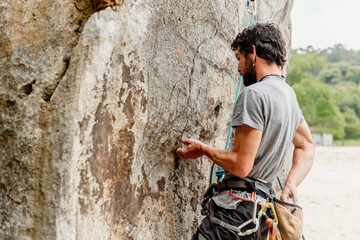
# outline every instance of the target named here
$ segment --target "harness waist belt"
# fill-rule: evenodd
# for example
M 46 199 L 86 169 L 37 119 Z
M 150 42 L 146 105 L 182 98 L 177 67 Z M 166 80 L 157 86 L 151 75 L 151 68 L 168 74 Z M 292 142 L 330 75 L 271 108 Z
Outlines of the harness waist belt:
M 228 179 L 230 180 L 225 180 L 218 185 L 218 190 L 221 191 L 232 189 L 236 190 L 237 189 L 249 189 L 257 191 L 262 193 L 271 198 L 275 197 L 275 194 L 272 188 L 266 184 L 252 179 L 244 178 L 237 178 L 236 180 Z
M 240 180 L 236 180 L 238 181 L 224 181 L 219 184 L 219 189 L 220 191 L 227 190 L 231 188 L 235 189 L 238 188 L 248 188 L 250 187 L 248 183 L 246 181 Z

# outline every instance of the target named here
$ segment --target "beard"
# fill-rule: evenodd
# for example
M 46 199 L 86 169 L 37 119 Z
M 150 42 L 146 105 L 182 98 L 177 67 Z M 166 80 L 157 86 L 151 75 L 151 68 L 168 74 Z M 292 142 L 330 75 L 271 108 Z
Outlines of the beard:
M 245 87 L 247 87 L 255 83 L 257 83 L 257 80 L 255 71 L 251 71 L 253 72 L 248 72 L 243 75 L 243 82 Z
M 245 87 L 247 87 L 255 83 L 257 83 L 256 72 L 254 66 L 253 66 L 251 61 L 248 61 L 246 65 L 246 70 L 243 75 L 243 82 Z

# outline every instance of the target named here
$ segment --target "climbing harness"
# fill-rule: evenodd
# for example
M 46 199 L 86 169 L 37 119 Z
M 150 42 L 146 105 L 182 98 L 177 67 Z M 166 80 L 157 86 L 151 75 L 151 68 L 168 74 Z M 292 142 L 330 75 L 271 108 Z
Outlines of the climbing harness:
M 217 224 L 232 231 L 236 233 L 240 236 L 244 236 L 249 235 L 257 231 L 259 227 L 259 220 L 261 216 L 262 216 L 264 211 L 263 210 L 264 206 L 257 214 L 257 207 L 260 201 L 259 199 L 252 202 L 254 202 L 252 218 L 245 222 L 239 226 L 238 227 L 224 222 L 219 219 L 215 218 L 214 216 L 210 216 L 210 221 L 215 224 Z M 242 229 L 248 225 L 250 224 L 254 224 L 256 226 L 243 232 Z
M 205 194 L 206 200 L 204 201 L 209 201 L 209 205 L 207 214 L 211 223 L 219 225 L 238 235 L 242 237 L 255 233 L 259 229 L 260 223 L 260 218 L 264 217 L 266 222 L 270 229 L 270 240 L 281 240 L 280 234 L 277 227 L 278 221 L 273 203 L 269 202 L 269 197 L 272 201 L 275 197 L 275 195 L 271 188 L 265 184 L 257 181 L 250 178 L 241 178 L 236 181 L 232 181 L 228 179 L 222 182 L 217 184 L 217 190 L 220 191 L 229 190 L 229 196 L 253 203 L 252 217 L 248 220 L 238 226 L 233 225 L 225 222 L 219 219 L 214 216 L 214 208 L 212 200 L 210 200 L 212 194 L 211 193 L 212 189 L 208 190 Z M 233 189 L 247 189 L 252 191 L 251 198 L 242 197 L 233 194 Z M 266 202 L 260 200 L 257 196 L 257 192 L 261 195 L 266 197 Z M 272 212 L 269 213 L 275 218 L 270 218 L 266 213 L 268 209 Z M 251 224 L 253 224 L 252 228 L 245 230 L 243 230 Z M 212 187 L 216 186 L 216 185 L 212 184 Z
M 260 199 L 252 199 L 251 201 L 254 203 L 253 208 L 252 218 L 238 226 L 231 225 L 215 217 L 214 218 L 213 206 L 210 206 L 209 213 L 210 211 L 209 218 L 211 223 L 219 225 L 233 232 L 242 237 L 255 233 L 259 229 L 260 223 L 260 218 L 263 217 L 265 218 L 265 222 L 268 226 L 270 230 L 270 236 L 269 240 L 282 240 L 280 232 L 278 228 L 278 224 L 276 220 L 268 217 L 266 213 L 267 208 L 270 208 L 275 215 L 274 209 L 270 207 L 271 203 L 267 203 L 266 205 L 262 205 L 261 209 L 257 212 L 257 207 L 260 203 Z M 243 231 L 244 228 L 250 224 L 256 225 L 254 227 Z M 212 201 L 209 205 L 213 205 Z

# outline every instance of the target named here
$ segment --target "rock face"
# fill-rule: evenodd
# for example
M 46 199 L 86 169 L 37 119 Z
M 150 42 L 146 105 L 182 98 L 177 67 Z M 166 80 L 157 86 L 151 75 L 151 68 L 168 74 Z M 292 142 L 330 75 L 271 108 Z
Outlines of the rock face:
M 49 1 L 21 0 L 5 0 L 0 2 L 0 74 L 0 239 L 189 239 L 201 219 L 200 204 L 203 192 L 208 184 L 210 161 L 205 158 L 193 161 L 174 161 L 174 150 L 183 138 L 196 138 L 220 148 L 224 148 L 238 78 L 236 60 L 229 44 L 237 33 L 249 25 L 250 17 L 244 4 L 234 0 L 199 1 L 125 0 L 98 1 L 76 0 Z M 281 26 L 288 41 L 291 33 L 290 13 L 292 1 L 283 0 L 279 1 L 258 1 L 255 22 L 275 22 Z

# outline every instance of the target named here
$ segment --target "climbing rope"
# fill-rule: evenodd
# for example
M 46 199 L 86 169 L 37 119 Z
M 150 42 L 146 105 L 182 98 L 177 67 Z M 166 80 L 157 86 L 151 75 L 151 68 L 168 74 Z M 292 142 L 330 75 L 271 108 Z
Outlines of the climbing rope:
M 251 15 L 250 27 L 254 25 L 254 17 L 256 13 L 256 1 L 254 0 L 248 0 L 247 3 L 247 10 Z M 224 174 L 224 170 L 222 167 L 218 166 L 216 172 L 215 171 L 217 178 L 217 182 L 221 182 Z M 237 89 L 234 105 L 233 110 L 234 111 L 236 103 L 238 99 L 240 91 L 240 89 L 242 81 L 242 76 L 240 76 Z M 232 128 L 232 117 L 231 120 L 230 125 L 229 127 L 227 139 L 226 143 L 225 150 L 228 150 L 229 146 L 229 144 Z M 213 174 L 215 163 L 213 163 L 211 168 L 210 177 L 210 182 L 209 180 L 210 185 L 212 184 Z M 251 10 L 250 6 L 250 2 L 253 2 L 253 9 Z
M 278 225 L 275 220 L 270 218 L 266 218 L 265 222 L 268 226 L 270 230 L 270 238 L 268 239 L 273 240 L 282 240 L 281 235 L 279 230 Z

